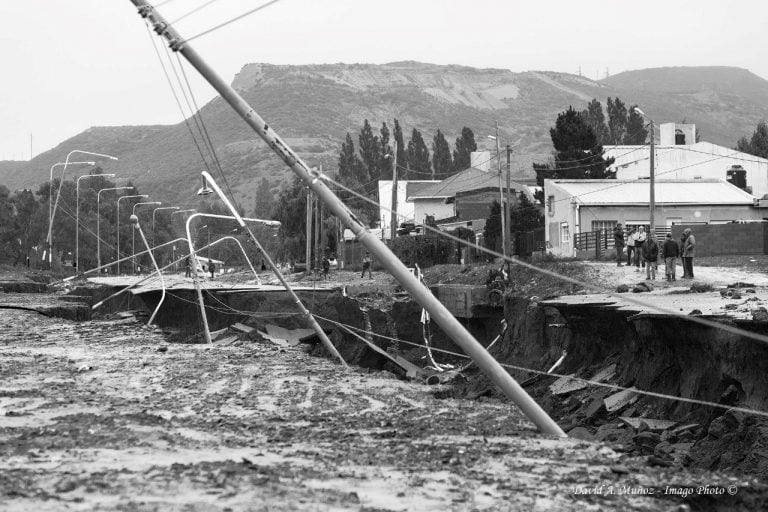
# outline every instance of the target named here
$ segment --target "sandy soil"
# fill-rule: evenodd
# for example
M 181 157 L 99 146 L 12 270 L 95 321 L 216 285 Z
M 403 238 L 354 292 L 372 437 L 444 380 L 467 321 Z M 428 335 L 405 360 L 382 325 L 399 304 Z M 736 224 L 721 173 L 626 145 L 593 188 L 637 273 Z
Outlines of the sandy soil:
M 310 357 L 297 349 L 281 349 L 269 344 L 247 343 L 239 346 L 165 345 L 161 333 L 127 321 L 73 323 L 25 312 L 0 310 L 0 455 L 0 502 L 3 510 L 194 510 L 363 510 L 680 510 L 681 499 L 665 493 L 667 486 L 722 486 L 724 496 L 689 496 L 692 507 L 701 497 L 727 508 L 738 507 L 749 494 L 749 483 L 727 476 L 648 466 L 643 460 L 626 458 L 606 446 L 570 439 L 553 439 L 538 435 L 513 406 L 497 400 L 471 401 L 434 398 L 437 388 L 395 380 L 390 374 L 346 371 L 327 360 Z M 727 494 L 728 485 L 738 485 L 735 497 Z M 636 493 L 655 492 L 653 498 Z

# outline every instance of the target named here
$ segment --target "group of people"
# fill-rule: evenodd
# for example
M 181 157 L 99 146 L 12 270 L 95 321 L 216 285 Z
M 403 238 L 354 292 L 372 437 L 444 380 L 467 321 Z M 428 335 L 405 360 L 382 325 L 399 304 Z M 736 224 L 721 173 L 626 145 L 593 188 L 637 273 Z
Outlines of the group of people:
M 670 281 L 676 281 L 676 267 L 678 258 L 682 258 L 683 270 L 683 279 L 694 279 L 693 260 L 695 256 L 696 241 L 690 229 L 685 229 L 679 243 L 673 239 L 671 233 L 667 233 L 664 243 L 659 246 L 654 233 L 646 233 L 644 226 L 625 231 L 619 222 L 614 229 L 615 246 L 617 253 L 617 265 L 622 267 L 624 259 L 624 248 L 626 244 L 626 266 L 635 265 L 636 272 L 640 272 L 641 264 L 646 270 L 646 280 L 655 280 L 659 256 L 664 260 L 665 268 L 665 280 Z

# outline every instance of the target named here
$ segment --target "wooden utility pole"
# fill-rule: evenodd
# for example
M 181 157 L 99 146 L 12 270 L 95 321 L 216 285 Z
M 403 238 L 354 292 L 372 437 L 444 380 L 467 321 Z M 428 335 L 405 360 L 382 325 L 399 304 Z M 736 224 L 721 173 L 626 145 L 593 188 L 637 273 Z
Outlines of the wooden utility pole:
M 497 162 L 499 183 L 500 203 L 501 228 L 502 240 L 502 251 L 505 262 L 508 255 L 507 246 L 507 226 L 506 218 L 508 214 L 505 202 L 506 203 L 504 195 L 502 175 L 502 170 L 500 156 L 500 145 L 498 131 L 498 122 L 496 122 L 496 134 L 495 138 L 496 142 Z
M 314 261 L 316 270 L 320 268 L 322 246 L 321 245 L 322 232 L 321 228 L 322 218 L 322 204 L 316 196 L 314 199 L 315 209 L 315 259 Z M 322 165 L 319 170 L 322 174 Z
M 656 237 L 655 224 L 655 153 L 654 130 L 654 122 L 651 118 L 650 123 L 650 191 L 649 204 L 650 208 L 649 229 L 654 238 Z
M 391 224 L 391 233 L 390 240 L 394 242 L 398 224 L 397 204 L 398 206 L 398 181 L 397 158 L 397 153 L 398 149 L 397 144 L 397 140 L 394 140 L 393 146 L 392 163 L 392 179 Z
M 513 243 L 512 239 L 511 210 L 512 206 L 511 189 L 511 149 L 510 145 L 506 145 L 506 162 L 507 166 L 506 181 L 506 202 L 507 206 L 506 213 L 507 220 L 509 224 L 506 242 L 507 243 L 505 251 L 505 255 L 512 256 L 512 247 Z M 511 263 L 508 260 L 507 264 L 509 273 Z
M 306 240 L 305 257 L 306 267 L 305 272 L 308 277 L 311 271 L 312 225 L 312 217 L 313 203 L 312 190 L 307 188 L 306 215 Z

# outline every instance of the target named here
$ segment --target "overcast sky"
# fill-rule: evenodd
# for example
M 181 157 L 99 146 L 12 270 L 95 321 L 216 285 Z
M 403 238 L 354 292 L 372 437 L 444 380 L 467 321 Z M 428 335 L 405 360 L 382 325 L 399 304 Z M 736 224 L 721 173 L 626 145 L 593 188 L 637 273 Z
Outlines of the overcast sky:
M 384 3 L 362 0 L 284 0 L 197 40 L 192 44 L 228 82 L 243 65 L 252 61 L 279 64 L 333 63 L 382 63 L 403 60 L 509 69 L 513 71 L 546 70 L 581 73 L 593 78 L 628 70 L 664 66 L 725 65 L 743 67 L 768 80 L 768 53 L 765 49 L 768 3 L 764 0 L 649 0 L 642 2 L 607 0 L 470 0 L 390 0 Z M 0 65 L 0 159 L 29 159 L 31 133 L 35 155 L 92 126 L 177 123 L 181 118 L 161 71 L 143 23 L 129 0 L 0 0 Z M 264 0 L 218 0 L 175 26 L 187 38 L 261 4 Z M 172 21 L 209 0 L 171 0 L 159 10 Z M 213 98 L 213 91 L 193 73 L 199 102 Z

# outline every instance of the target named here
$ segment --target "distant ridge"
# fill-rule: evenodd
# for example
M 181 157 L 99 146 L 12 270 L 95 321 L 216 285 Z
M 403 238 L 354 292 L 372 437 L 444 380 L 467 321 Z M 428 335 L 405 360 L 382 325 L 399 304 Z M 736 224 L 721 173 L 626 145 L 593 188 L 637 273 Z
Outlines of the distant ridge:
M 365 117 L 378 128 L 382 121 L 400 120 L 408 141 L 412 128 L 420 129 L 429 146 L 436 128 L 440 128 L 452 144 L 464 125 L 472 128 L 480 145 L 496 151 L 484 135 L 493 133 L 498 120 L 502 140 L 516 146 L 512 172 L 519 177 L 531 176 L 530 161 L 545 160 L 551 152 L 549 131 L 558 113 L 572 106 L 582 110 L 590 98 L 597 98 L 606 106 L 606 98 L 619 96 L 626 104 L 638 104 L 658 123 L 684 120 L 696 123 L 705 140 L 732 148 L 740 136 L 751 134 L 758 122 L 768 118 L 768 82 L 744 69 L 723 66 L 657 68 L 624 72 L 599 81 L 572 74 L 544 71 L 517 73 L 501 69 L 479 69 L 457 65 L 441 65 L 402 61 L 379 65 L 361 64 L 274 65 L 257 63 L 244 65 L 231 82 L 246 99 L 310 165 L 322 164 L 327 172 L 335 171 L 341 142 L 348 131 L 355 137 Z M 203 166 L 183 123 L 167 126 L 92 127 L 28 162 L 0 162 L 0 182 L 13 190 L 23 187 L 34 188 L 47 179 L 50 165 L 61 159 L 73 146 L 121 156 L 110 168 L 152 193 L 153 198 L 180 205 L 192 203 L 195 183 Z M 231 187 L 247 210 L 251 209 L 256 186 L 265 176 L 275 188 L 292 176 L 285 167 L 218 97 L 201 109 Z

